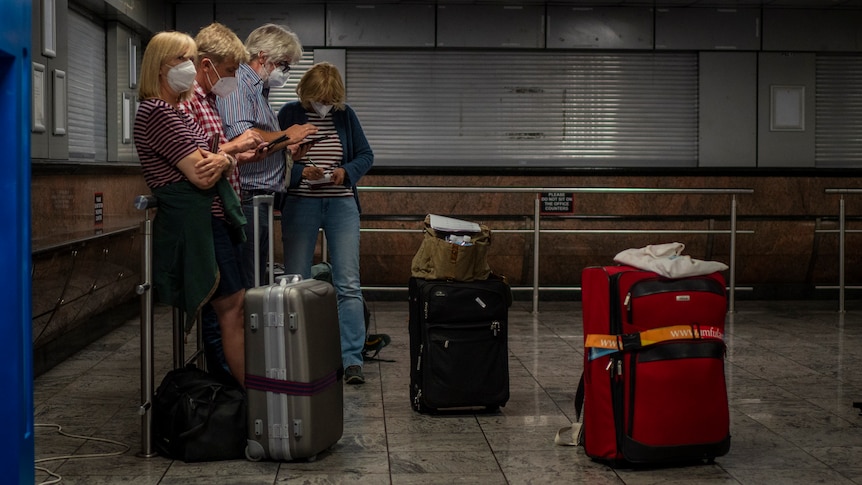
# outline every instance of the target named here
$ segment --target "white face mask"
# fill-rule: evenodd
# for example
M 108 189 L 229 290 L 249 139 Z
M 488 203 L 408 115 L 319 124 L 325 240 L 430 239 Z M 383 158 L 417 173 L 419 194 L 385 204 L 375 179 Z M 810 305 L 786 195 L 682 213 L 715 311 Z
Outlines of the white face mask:
M 316 113 L 322 118 L 325 118 L 328 113 L 329 113 L 333 106 L 329 105 L 322 104 L 312 100 L 311 104 Z
M 289 78 L 290 72 L 284 73 L 280 68 L 276 67 L 273 71 L 269 73 L 267 82 L 267 86 L 271 88 L 280 88 L 284 86 Z
M 220 97 L 226 97 L 238 88 L 238 82 L 236 77 L 231 76 L 222 78 L 217 71 L 214 64 L 211 60 L 210 62 L 215 73 L 218 78 L 217 82 L 213 84 L 207 73 L 207 78 L 211 85 L 211 91 L 216 95 Z
M 190 89 L 193 85 L 196 74 L 196 69 L 193 62 L 191 60 L 187 60 L 170 68 L 167 74 L 167 81 L 169 86 L 177 93 L 182 93 Z

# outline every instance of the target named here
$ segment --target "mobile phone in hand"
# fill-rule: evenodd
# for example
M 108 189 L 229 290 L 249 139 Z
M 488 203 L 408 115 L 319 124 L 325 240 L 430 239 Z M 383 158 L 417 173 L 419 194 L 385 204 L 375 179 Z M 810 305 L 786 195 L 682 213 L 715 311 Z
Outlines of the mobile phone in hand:
M 287 134 L 282 134 L 282 135 L 268 143 L 268 146 L 273 146 L 283 142 L 287 141 L 289 138 Z
M 216 133 L 210 137 L 209 144 L 209 151 L 213 153 L 218 153 L 219 149 L 219 137 Z
M 308 137 L 300 143 L 300 147 L 310 147 L 317 143 L 325 138 L 326 138 L 325 134 L 324 136 L 310 137 Z
M 258 152 L 262 152 L 269 149 L 274 146 L 278 144 L 288 140 L 289 138 L 287 134 L 282 134 L 282 135 L 275 139 L 267 143 L 265 146 L 258 148 Z

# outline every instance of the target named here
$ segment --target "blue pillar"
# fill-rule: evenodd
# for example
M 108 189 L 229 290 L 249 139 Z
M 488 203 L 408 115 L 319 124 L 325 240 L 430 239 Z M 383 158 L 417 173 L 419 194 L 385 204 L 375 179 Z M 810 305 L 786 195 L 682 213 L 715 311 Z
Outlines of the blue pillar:
M 0 220 L 4 226 L 0 233 L 0 316 L 0 394 L 0 458 L 0 473 L 3 483 L 34 484 L 33 387 L 32 361 L 30 203 L 31 9 L 31 0 L 1 0 L 0 5 L 0 127 L 0 146 L 4 150 L 0 160 Z

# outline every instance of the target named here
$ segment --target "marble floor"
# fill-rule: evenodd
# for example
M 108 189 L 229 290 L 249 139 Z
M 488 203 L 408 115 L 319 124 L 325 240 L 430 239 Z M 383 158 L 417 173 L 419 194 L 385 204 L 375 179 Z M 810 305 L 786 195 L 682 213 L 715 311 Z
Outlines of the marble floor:
M 141 458 L 139 321 L 133 319 L 35 380 L 36 459 L 61 458 L 36 464 L 60 475 L 64 484 L 184 484 L 362 483 L 367 484 L 573 484 L 862 484 L 862 416 L 851 404 L 862 399 L 862 301 L 848 301 L 846 314 L 838 314 L 836 301 L 738 301 L 727 323 L 727 382 L 730 399 L 732 444 L 729 453 L 712 464 L 658 469 L 612 469 L 586 457 L 582 448 L 555 446 L 554 435 L 574 417 L 572 399 L 582 367 L 581 306 L 578 302 L 541 302 L 539 315 L 531 314 L 529 302 L 516 301 L 510 312 L 510 347 L 511 401 L 497 413 L 489 415 L 427 416 L 413 412 L 408 402 L 407 302 L 371 302 L 374 330 L 390 334 L 394 341 L 380 355 L 395 362 L 368 362 L 365 368 L 366 384 L 345 387 L 345 433 L 340 441 L 315 461 L 295 463 L 232 461 L 188 464 L 159 457 Z M 156 385 L 171 365 L 170 314 L 163 307 L 156 311 Z M 107 442 L 62 436 L 50 425 L 60 425 L 65 433 L 111 440 Z M 36 484 L 57 479 L 37 469 Z

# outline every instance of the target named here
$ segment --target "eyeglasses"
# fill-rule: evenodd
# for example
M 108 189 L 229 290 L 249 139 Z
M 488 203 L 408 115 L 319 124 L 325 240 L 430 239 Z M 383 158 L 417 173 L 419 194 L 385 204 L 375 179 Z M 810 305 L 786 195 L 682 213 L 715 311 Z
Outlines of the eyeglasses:
M 290 72 L 291 68 L 288 61 L 279 61 L 281 62 L 273 63 L 275 67 L 279 69 L 286 74 Z M 270 56 L 262 51 L 259 53 L 259 57 L 264 57 L 267 59 L 262 62 L 273 62 L 269 60 Z

